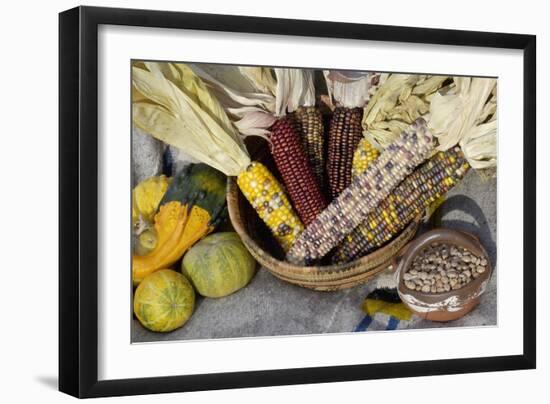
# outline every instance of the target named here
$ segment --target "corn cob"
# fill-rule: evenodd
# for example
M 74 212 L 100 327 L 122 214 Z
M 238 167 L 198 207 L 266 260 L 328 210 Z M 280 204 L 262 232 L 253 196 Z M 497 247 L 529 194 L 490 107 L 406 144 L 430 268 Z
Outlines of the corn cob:
M 336 198 L 342 191 L 348 187 L 351 182 L 351 175 L 353 156 L 359 142 L 362 138 L 362 130 L 361 123 L 363 108 L 353 108 L 339 107 L 334 110 L 329 126 L 328 139 L 327 163 L 326 168 L 330 195 L 332 199 Z
M 378 150 L 371 145 L 369 141 L 365 138 L 360 140 L 360 141 L 355 151 L 353 156 L 352 173 L 352 179 L 360 175 L 365 172 L 369 164 L 378 158 L 379 154 L 380 154 Z
M 241 172 L 237 178 L 237 183 L 244 195 L 261 218 L 269 228 L 283 249 L 287 252 L 295 241 L 298 235 L 303 231 L 304 227 L 300 220 L 294 211 L 280 184 L 268 169 L 262 164 L 258 162 L 252 162 L 245 171 Z
M 324 169 L 325 165 L 324 146 L 324 123 L 321 113 L 313 106 L 311 107 L 301 107 L 292 114 L 292 118 L 296 125 L 304 151 L 312 169 L 317 179 L 319 185 L 323 190 L 324 184 Z
M 271 128 L 270 143 L 270 149 L 277 167 L 294 207 L 302 221 L 306 226 L 314 220 L 326 207 L 327 203 L 314 174 L 308 162 L 300 141 L 299 137 L 289 117 L 282 117 L 277 120 Z
M 379 157 L 380 153 L 376 148 L 375 149 L 366 138 L 362 138 L 359 143 L 353 155 L 352 174 L 352 180 L 364 173 L 369 165 Z M 331 258 L 334 263 L 344 262 L 338 251 L 343 249 L 343 244 L 351 244 L 350 235 L 348 235 L 342 242 Z
M 443 152 L 439 152 L 409 175 L 388 197 L 381 202 L 375 210 L 368 214 L 365 220 L 348 235 L 336 250 L 332 258 L 333 262 L 349 262 L 364 255 L 386 243 L 408 225 L 412 220 L 423 212 L 461 180 L 470 168 L 460 148 L 456 147 Z
M 354 179 L 350 186 L 343 191 L 302 233 L 287 254 L 287 258 L 290 262 L 298 264 L 310 264 L 321 258 L 340 243 L 354 228 L 361 224 L 370 212 L 419 164 L 423 161 L 435 145 L 434 138 L 428 130 L 423 119 L 419 118 L 367 168 L 366 172 Z

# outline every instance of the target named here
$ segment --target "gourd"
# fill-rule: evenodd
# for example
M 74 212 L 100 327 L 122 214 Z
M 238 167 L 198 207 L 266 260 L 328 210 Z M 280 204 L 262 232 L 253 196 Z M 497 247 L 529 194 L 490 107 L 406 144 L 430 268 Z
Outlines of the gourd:
M 132 191 L 132 223 L 135 234 L 139 236 L 145 229 L 149 227 L 153 220 L 154 216 L 163 197 L 166 192 L 172 179 L 163 175 L 151 177 L 139 183 Z
M 194 308 L 195 296 L 193 288 L 187 279 L 179 273 L 168 269 L 163 269 L 153 273 L 145 278 L 137 288 L 134 297 L 134 313 L 141 324 L 149 330 L 159 332 L 168 332 L 178 328 L 184 325 L 192 314 Z
M 155 229 L 152 227 L 147 227 L 138 235 L 134 236 L 133 243 L 134 248 L 133 250 L 135 254 L 140 255 L 145 255 L 152 251 L 156 247 L 157 241 L 157 235 Z
M 134 254 L 132 258 L 133 282 L 137 286 L 146 276 L 162 268 L 168 268 L 177 262 L 190 247 L 202 238 L 212 232 L 219 223 L 225 218 L 227 210 L 225 196 L 226 177 L 220 172 L 204 164 L 191 164 L 174 177 L 159 205 L 158 211 L 154 217 L 154 229 L 156 233 L 156 243 L 153 249 L 144 255 Z
M 242 242 L 237 233 L 233 232 L 222 232 L 207 236 L 191 248 L 185 255 L 182 261 L 182 271 L 191 281 L 197 292 L 203 296 L 216 298 L 226 296 L 246 286 L 254 275 L 256 267 L 255 261 Z

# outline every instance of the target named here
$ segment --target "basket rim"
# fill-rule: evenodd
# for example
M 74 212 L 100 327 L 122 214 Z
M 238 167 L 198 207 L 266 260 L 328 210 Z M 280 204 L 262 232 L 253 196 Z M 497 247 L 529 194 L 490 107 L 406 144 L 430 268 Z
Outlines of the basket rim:
M 272 272 L 282 275 L 286 280 L 290 281 L 289 276 L 293 274 L 292 280 L 316 285 L 320 282 L 335 282 L 334 276 L 339 275 L 338 280 L 372 272 L 379 272 L 379 267 L 387 262 L 390 267 L 391 257 L 395 256 L 414 236 L 420 224 L 423 215 L 419 215 L 400 232 L 398 236 L 382 247 L 362 257 L 350 262 L 316 266 L 302 266 L 278 259 L 261 247 L 257 243 L 248 233 L 244 226 L 244 221 L 239 208 L 239 198 L 241 193 L 238 187 L 235 177 L 229 177 L 227 184 L 227 202 L 230 219 L 235 230 L 255 258 L 265 267 Z

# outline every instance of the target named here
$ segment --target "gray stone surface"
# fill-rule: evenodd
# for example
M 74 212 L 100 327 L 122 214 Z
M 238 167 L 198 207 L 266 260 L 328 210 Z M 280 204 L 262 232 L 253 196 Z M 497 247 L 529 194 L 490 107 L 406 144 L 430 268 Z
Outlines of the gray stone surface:
M 132 188 L 140 182 L 150 177 L 158 175 L 162 172 L 162 160 L 164 148 L 164 144 L 135 126 L 132 126 Z
M 142 327 L 135 319 L 132 323 L 132 342 L 141 342 L 197 339 L 332 333 L 353 332 L 366 315 L 360 308 L 366 296 L 380 284 L 391 283 L 391 278 L 383 277 L 351 289 L 337 292 L 317 292 L 301 288 L 281 281 L 262 268 L 257 273 L 248 286 L 232 295 L 221 299 L 198 298 L 195 312 L 185 326 L 168 334 L 152 333 Z M 496 179 L 485 181 L 472 171 L 460 184 L 449 193 L 447 201 L 435 216 L 440 218 L 443 226 L 470 231 L 478 236 L 489 253 L 494 269 L 493 275 L 478 307 L 469 314 L 458 320 L 447 323 L 435 323 L 414 317 L 409 321 L 403 321 L 398 324 L 398 329 L 496 325 L 497 318 L 496 223 Z M 387 327 L 388 316 L 380 314 L 375 316 L 367 330 L 381 330 Z

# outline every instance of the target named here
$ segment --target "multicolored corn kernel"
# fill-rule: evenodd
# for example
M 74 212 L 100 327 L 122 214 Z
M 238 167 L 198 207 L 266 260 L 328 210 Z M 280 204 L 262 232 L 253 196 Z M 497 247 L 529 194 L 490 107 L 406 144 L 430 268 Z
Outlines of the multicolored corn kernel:
M 321 190 L 324 186 L 325 150 L 325 139 L 323 118 L 319 110 L 314 107 L 301 107 L 292 114 L 292 119 L 299 134 L 302 145 L 307 158 L 321 188 Z
M 368 214 L 364 221 L 349 234 L 336 249 L 332 258 L 332 262 L 349 262 L 365 255 L 389 241 L 400 232 L 413 220 L 445 194 L 464 177 L 470 167 L 459 147 L 455 147 L 444 152 L 438 152 L 406 178 L 379 204 L 375 210 Z
M 325 256 L 329 251 L 335 247 L 354 229 L 366 219 L 368 214 L 376 208 L 404 178 L 412 172 L 416 166 L 423 162 L 435 146 L 435 140 L 428 130 L 424 119 L 419 118 L 389 146 L 380 155 L 367 169 L 364 173 L 354 179 L 350 185 L 305 229 L 287 254 L 287 260 L 296 264 L 310 264 Z
M 323 194 L 303 149 L 299 136 L 289 117 L 284 117 L 277 120 L 271 128 L 270 143 L 270 150 L 278 170 L 295 209 L 303 223 L 307 226 L 325 209 L 328 204 Z
M 380 153 L 366 138 L 362 138 L 359 143 L 355 151 L 353 156 L 352 171 L 352 179 L 360 175 L 365 172 L 367 168 L 373 161 L 377 159 Z
M 353 156 L 358 144 L 363 137 L 361 122 L 363 114 L 363 108 L 353 108 L 337 107 L 333 112 L 329 126 L 328 137 L 326 169 L 330 195 L 332 199 L 340 195 L 342 191 L 350 185 L 352 177 L 352 172 Z
M 304 226 L 293 209 L 280 184 L 270 171 L 262 164 L 258 162 L 252 162 L 247 169 L 237 176 L 237 183 L 243 194 L 258 214 L 268 227 L 285 252 L 289 250 L 299 235 L 304 230 Z

